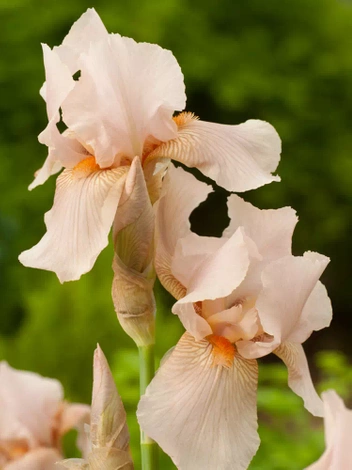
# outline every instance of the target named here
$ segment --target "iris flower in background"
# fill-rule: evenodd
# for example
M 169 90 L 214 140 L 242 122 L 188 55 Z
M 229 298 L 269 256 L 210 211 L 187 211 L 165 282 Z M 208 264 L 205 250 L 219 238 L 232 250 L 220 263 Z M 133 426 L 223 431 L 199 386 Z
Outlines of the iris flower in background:
M 126 414 L 120 397 L 118 393 L 107 361 L 99 345 L 94 353 L 94 376 L 91 415 L 91 422 L 89 430 L 89 440 L 90 450 L 87 454 L 86 459 L 69 459 L 62 462 L 63 467 L 73 470 L 133 470 L 133 463 L 129 451 L 129 434 L 126 421 Z
M 85 453 L 87 443 L 83 428 L 85 423 L 89 423 L 90 409 L 87 405 L 75 404 L 69 404 L 63 401 L 63 390 L 61 384 L 56 380 L 42 377 L 35 373 L 24 371 L 18 371 L 12 368 L 5 362 L 0 362 L 0 468 L 7 470 L 58 470 L 59 466 L 54 464 L 63 458 L 61 451 L 61 437 L 72 428 L 76 428 L 79 433 L 77 445 Z
M 342 400 L 334 390 L 330 390 L 322 393 L 324 408 L 325 439 L 326 443 L 326 449 L 324 453 L 318 461 L 305 469 L 307 470 L 347 470 L 351 469 L 352 459 L 351 432 L 352 428 L 352 411 L 346 408 Z
M 182 113 L 173 118 L 174 111 L 183 111 L 186 101 L 182 71 L 172 53 L 154 44 L 138 43 L 132 39 L 108 33 L 94 9 L 89 9 L 73 26 L 61 45 L 52 49 L 43 44 L 46 81 L 41 91 L 47 107 L 48 124 L 39 137 L 40 142 L 48 146 L 48 157 L 29 188 L 44 183 L 49 176 L 65 168 L 58 178 L 53 208 L 45 215 L 46 233 L 38 244 L 20 255 L 20 261 L 26 266 L 54 271 L 62 282 L 77 279 L 92 268 L 97 257 L 108 242 L 108 235 L 119 206 L 116 228 L 120 230 L 140 216 L 147 201 L 138 199 L 138 194 L 149 194 L 152 203 L 158 198 L 162 177 L 169 159 L 177 160 L 188 166 L 197 168 L 229 191 L 243 191 L 255 188 L 280 179 L 273 175 L 280 158 L 281 142 L 274 128 L 266 122 L 251 120 L 239 125 L 220 125 L 199 120 L 190 113 Z M 58 129 L 58 123 L 67 127 L 61 134 Z M 129 199 L 136 203 L 127 211 Z M 153 219 L 147 223 L 153 226 Z
M 329 260 L 324 256 L 310 251 L 299 257 L 291 255 L 291 239 L 297 219 L 294 211 L 288 207 L 276 210 L 259 210 L 236 195 L 230 195 L 228 202 L 230 224 L 221 238 L 201 237 L 191 232 L 188 219 L 194 208 L 206 198 L 211 189 L 180 168 L 176 169 L 171 166 L 164 182 L 163 192 L 156 206 L 156 271 L 162 283 L 178 299 L 172 311 L 179 316 L 186 331 L 174 349 L 166 357 L 140 402 L 137 415 L 142 429 L 162 447 L 180 470 L 241 470 L 247 468 L 259 445 L 257 430 L 256 395 L 258 368 L 256 359 L 273 352 L 281 358 L 288 367 L 290 387 L 303 398 L 306 408 L 316 416 L 323 416 L 322 403 L 313 386 L 302 344 L 313 332 L 329 325 L 332 314 L 331 305 L 325 287 L 318 281 Z M 185 194 L 184 187 L 190 188 Z

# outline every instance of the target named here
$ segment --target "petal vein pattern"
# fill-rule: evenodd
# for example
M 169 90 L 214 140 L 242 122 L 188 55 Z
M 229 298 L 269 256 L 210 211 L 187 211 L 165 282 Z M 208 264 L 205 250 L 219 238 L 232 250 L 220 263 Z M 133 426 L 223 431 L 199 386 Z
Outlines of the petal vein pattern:
M 57 178 L 57 187 L 53 207 L 45 216 L 45 221 L 47 232 L 37 245 L 21 254 L 19 259 L 25 266 L 54 271 L 61 282 L 78 279 L 92 268 L 98 255 L 108 245 L 108 236 L 116 211 L 123 187 L 128 167 L 121 167 L 116 169 L 95 171 L 86 177 L 75 177 L 75 170 L 66 170 Z
M 228 368 L 214 365 L 211 344 L 206 340 L 196 342 L 189 333 L 185 333 L 173 351 L 162 365 L 141 400 L 137 412 L 139 422 L 143 430 L 158 443 L 171 458 L 179 470 L 242 470 L 247 468 L 259 445 L 259 438 L 257 434 L 256 399 L 257 377 L 257 362 L 252 360 L 244 360 L 239 356 L 235 356 L 232 367 Z
M 279 177 L 270 175 L 275 170 L 280 160 L 281 141 L 275 129 L 268 123 L 257 120 L 251 120 L 239 125 L 223 125 L 192 119 L 179 127 L 177 138 L 162 145 L 151 154 L 150 158 L 165 157 L 179 161 L 190 167 L 196 167 L 207 176 L 215 180 L 218 185 L 223 187 L 229 191 L 241 192 L 256 188 L 274 181 L 280 181 Z

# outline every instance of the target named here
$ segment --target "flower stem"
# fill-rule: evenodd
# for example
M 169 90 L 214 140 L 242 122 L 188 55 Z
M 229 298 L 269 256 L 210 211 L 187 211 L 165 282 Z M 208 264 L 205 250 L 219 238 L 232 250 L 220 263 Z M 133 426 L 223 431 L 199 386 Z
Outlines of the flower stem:
M 140 395 L 143 395 L 148 385 L 154 376 L 155 371 L 154 348 L 154 344 L 151 345 L 139 347 L 140 377 Z M 142 470 L 158 470 L 158 465 L 157 444 L 141 430 L 141 450 Z

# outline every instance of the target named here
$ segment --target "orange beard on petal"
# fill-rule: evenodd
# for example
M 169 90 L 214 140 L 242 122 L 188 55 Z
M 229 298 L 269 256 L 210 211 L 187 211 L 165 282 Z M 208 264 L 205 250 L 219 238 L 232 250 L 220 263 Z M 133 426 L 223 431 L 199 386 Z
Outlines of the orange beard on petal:
M 215 366 L 222 366 L 226 368 L 230 368 L 233 363 L 236 351 L 235 347 L 229 340 L 224 337 L 212 334 L 206 337 L 206 338 L 212 346 L 213 364 Z
M 178 127 L 181 127 L 189 123 L 190 121 L 199 119 L 194 113 L 190 112 L 182 112 L 176 116 L 173 117 L 174 122 L 175 122 Z
M 92 173 L 101 169 L 99 165 L 97 164 L 94 156 L 89 156 L 83 160 L 78 163 L 73 169 L 73 175 L 77 178 L 81 178 L 89 176 Z

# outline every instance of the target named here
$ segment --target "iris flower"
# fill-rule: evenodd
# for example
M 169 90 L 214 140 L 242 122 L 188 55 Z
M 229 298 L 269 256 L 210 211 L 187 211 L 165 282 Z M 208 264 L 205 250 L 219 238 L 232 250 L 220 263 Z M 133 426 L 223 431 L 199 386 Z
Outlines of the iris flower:
M 324 416 L 325 432 L 326 450 L 318 461 L 305 469 L 308 470 L 348 470 L 351 468 L 352 458 L 351 436 L 352 422 L 352 410 L 346 408 L 342 400 L 334 390 L 328 390 L 322 394 L 324 406 Z
M 83 428 L 85 422 L 89 422 L 90 410 L 89 406 L 78 404 L 68 404 L 63 401 L 63 390 L 61 384 L 56 380 L 42 377 L 35 373 L 15 370 L 3 361 L 0 365 L 0 468 L 6 470 L 59 470 L 55 463 L 63 458 L 61 451 L 61 437 L 72 428 L 77 428 L 79 432 L 78 445 L 83 452 L 86 445 L 86 440 Z
M 298 218 L 290 207 L 273 210 L 260 210 L 235 195 L 230 196 L 228 202 L 230 224 L 221 238 L 201 237 L 191 232 L 188 219 L 194 208 L 207 197 L 211 189 L 180 168 L 170 167 L 164 183 L 163 192 L 156 206 L 156 271 L 162 283 L 178 300 L 172 310 L 181 320 L 186 331 L 174 349 L 167 355 L 140 402 L 137 415 L 142 429 L 163 448 L 180 470 L 241 470 L 247 468 L 259 445 L 257 430 L 256 396 L 258 368 L 256 359 L 273 352 L 283 360 L 288 369 L 289 385 L 295 393 L 302 397 L 306 408 L 315 415 L 322 416 L 322 403 L 313 386 L 302 344 L 314 331 L 329 325 L 332 313 L 326 289 L 318 280 L 329 261 L 325 256 L 310 252 L 298 257 L 291 255 L 291 238 Z M 191 188 L 185 195 L 184 186 Z
M 62 462 L 63 467 L 73 470 L 133 470 L 133 465 L 129 450 L 129 434 L 126 421 L 126 414 L 120 397 L 118 393 L 108 364 L 103 352 L 98 345 L 94 355 L 94 375 L 92 401 L 91 422 L 89 429 L 89 445 L 90 449 L 85 459 L 68 459 Z
M 152 203 L 157 199 L 163 173 L 161 163 L 172 159 L 197 168 L 229 191 L 243 191 L 255 188 L 280 179 L 272 175 L 280 159 L 281 141 L 271 124 L 257 120 L 249 120 L 239 125 L 226 125 L 204 122 L 185 112 L 174 117 L 174 112 L 184 110 L 186 98 L 182 72 L 172 53 L 154 44 L 140 43 L 118 34 L 108 34 L 95 9 L 89 9 L 73 26 L 61 45 L 52 49 L 43 44 L 46 80 L 40 92 L 46 103 L 49 124 L 39 136 L 39 141 L 48 147 L 48 156 L 43 166 L 37 173 L 30 189 L 44 183 L 48 177 L 64 168 L 57 181 L 53 208 L 45 214 L 46 233 L 38 244 L 20 255 L 20 261 L 26 266 L 54 271 L 62 282 L 77 279 L 92 268 L 98 255 L 108 243 L 108 235 L 119 207 L 117 226 L 119 231 L 140 215 L 143 200 L 127 212 L 127 202 L 134 194 L 149 194 Z M 66 129 L 61 134 L 57 124 Z M 144 175 L 141 183 L 139 176 Z

